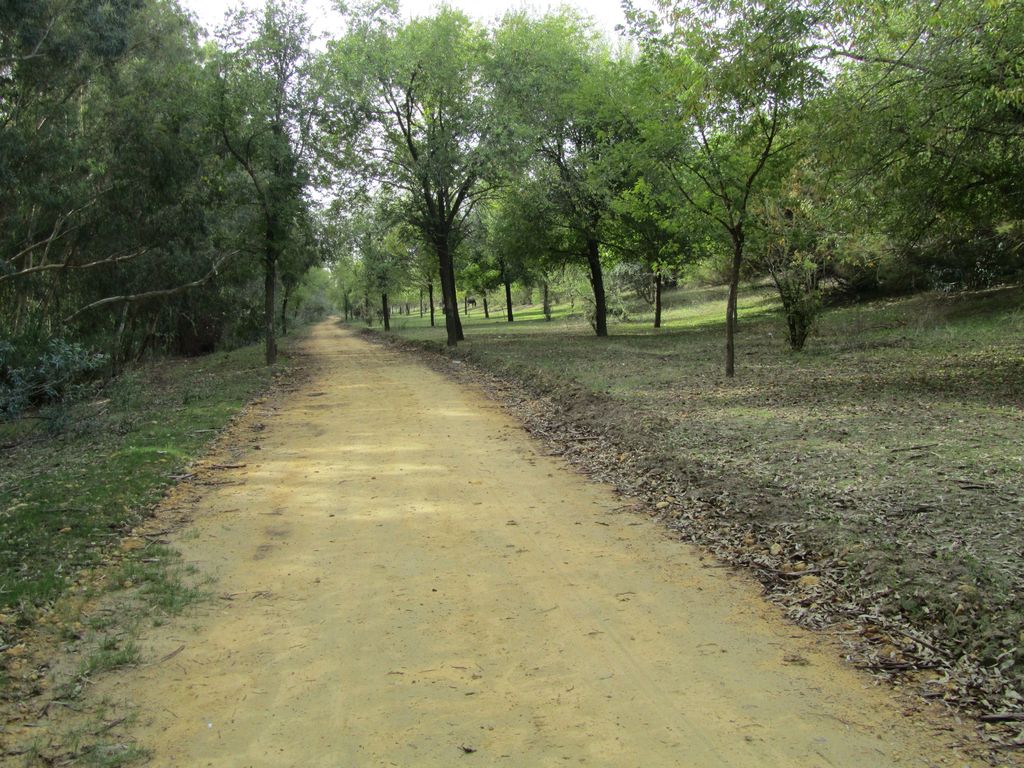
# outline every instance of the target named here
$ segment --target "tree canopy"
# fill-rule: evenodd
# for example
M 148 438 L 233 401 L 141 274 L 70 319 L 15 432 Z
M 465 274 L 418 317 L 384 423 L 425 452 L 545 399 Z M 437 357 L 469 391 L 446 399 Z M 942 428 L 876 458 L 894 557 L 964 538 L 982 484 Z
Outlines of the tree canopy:
M 724 371 L 734 375 L 736 309 L 742 276 L 764 275 L 778 286 L 794 349 L 802 348 L 824 291 L 859 293 L 947 285 L 983 286 L 1021 274 L 1024 244 L 1024 195 L 1022 191 L 1024 12 L 1018 0 L 882 3 L 872 0 L 806 1 L 660 0 L 649 10 L 627 3 L 627 38 L 613 45 L 576 12 L 514 12 L 486 26 L 445 5 L 426 17 L 407 19 L 394 2 L 347 4 L 343 29 L 315 44 L 299 0 L 268 0 L 259 10 L 235 12 L 205 41 L 173 0 L 11 0 L 0 8 L 0 330 L 8 367 L 26 362 L 56 337 L 105 353 L 112 366 L 150 354 L 194 353 L 262 335 L 268 363 L 275 361 L 275 333 L 286 328 L 289 302 L 311 267 L 335 260 L 346 316 L 382 253 L 402 254 L 402 269 L 386 269 L 388 293 L 441 289 L 448 345 L 462 340 L 458 285 L 475 292 L 542 285 L 559 269 L 583 269 L 589 278 L 591 319 L 597 336 L 608 335 L 607 269 L 635 271 L 637 291 L 659 291 L 698 259 L 716 264 L 729 285 Z M 373 248 L 347 248 L 339 218 L 358 207 Z

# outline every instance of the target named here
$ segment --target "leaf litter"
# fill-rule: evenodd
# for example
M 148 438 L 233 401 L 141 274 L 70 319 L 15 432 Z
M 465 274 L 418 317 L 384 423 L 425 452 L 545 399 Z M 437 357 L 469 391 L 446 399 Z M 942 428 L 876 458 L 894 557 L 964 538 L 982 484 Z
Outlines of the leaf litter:
M 937 503 L 883 475 L 882 483 L 841 483 L 842 466 L 828 470 L 828 456 L 781 455 L 759 463 L 744 452 L 757 453 L 750 436 L 739 436 L 731 455 L 716 454 L 721 434 L 695 424 L 696 407 L 685 422 L 686 441 L 680 445 L 679 413 L 594 391 L 564 378 L 502 364 L 466 348 L 437 354 L 434 348 L 387 337 L 387 343 L 415 353 L 446 374 L 481 386 L 547 446 L 545 454 L 561 457 L 579 471 L 611 486 L 632 501 L 622 509 L 653 516 L 682 540 L 697 545 L 724 567 L 744 568 L 760 582 L 766 595 L 799 625 L 836 636 L 844 645 L 849 662 L 892 684 L 975 719 L 987 758 L 995 765 L 1024 759 L 1024 615 L 1017 599 L 1024 591 L 1024 553 L 1020 549 L 1024 485 L 991 466 L 982 481 L 964 473 L 976 470 L 978 462 L 962 462 L 946 496 Z M 933 404 L 922 402 L 890 414 L 892 442 L 883 449 L 865 449 L 881 464 L 930 461 L 936 448 L 949 450 L 950 444 L 900 441 L 896 425 L 916 413 L 936 410 Z M 992 494 L 982 514 L 962 494 Z M 951 473 L 947 464 L 937 462 L 930 480 Z M 449 365 L 453 353 L 464 365 Z M 823 474 L 807 482 L 807 471 Z M 938 414 L 939 431 L 948 414 Z

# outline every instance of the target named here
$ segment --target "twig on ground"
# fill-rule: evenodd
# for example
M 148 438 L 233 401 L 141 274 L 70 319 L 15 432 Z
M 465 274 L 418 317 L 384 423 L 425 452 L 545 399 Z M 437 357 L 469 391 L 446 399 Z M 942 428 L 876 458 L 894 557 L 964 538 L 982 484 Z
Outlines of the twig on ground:
M 1012 722 L 1024 722 L 1024 711 L 1020 712 L 1013 712 L 997 713 L 982 715 L 979 719 L 983 722 L 991 723 Z
M 163 663 L 173 658 L 182 652 L 186 647 L 185 643 L 180 645 L 180 646 L 159 659 L 156 663 L 158 664 Z
M 121 717 L 105 725 L 97 730 L 92 732 L 92 736 L 99 736 L 111 730 L 127 720 L 127 717 Z

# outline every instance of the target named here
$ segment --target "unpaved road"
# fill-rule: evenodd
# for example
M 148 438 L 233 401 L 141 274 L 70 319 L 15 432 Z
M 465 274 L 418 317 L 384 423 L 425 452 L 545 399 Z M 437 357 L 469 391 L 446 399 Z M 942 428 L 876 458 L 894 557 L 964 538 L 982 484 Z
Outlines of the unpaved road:
M 238 436 L 258 434 L 261 450 L 248 450 L 241 467 L 216 476 L 236 483 L 207 488 L 193 510 L 195 525 L 175 542 L 187 558 L 215 577 L 220 596 L 192 615 L 146 632 L 147 658 L 175 656 L 106 678 L 97 694 L 129 702 L 140 714 L 133 733 L 159 766 L 450 766 L 795 767 L 964 765 L 931 724 L 905 720 L 893 696 L 837 661 L 837 649 L 779 620 L 745 579 L 703 566 L 694 550 L 667 539 L 655 524 L 615 509 L 623 502 L 547 457 L 491 402 L 401 355 L 368 344 L 329 322 L 318 326 L 308 344 L 321 369 L 301 391 L 278 395 L 261 431 L 242 421 Z

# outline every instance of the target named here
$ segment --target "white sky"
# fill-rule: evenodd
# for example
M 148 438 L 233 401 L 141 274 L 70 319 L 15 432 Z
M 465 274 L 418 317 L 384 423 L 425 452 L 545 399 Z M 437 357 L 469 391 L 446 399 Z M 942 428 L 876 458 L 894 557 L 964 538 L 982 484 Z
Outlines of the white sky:
M 575 7 L 595 19 L 598 28 L 611 38 L 615 40 L 615 26 L 624 22 L 624 17 L 618 0 L 530 0 L 448 0 L 448 5 L 459 8 L 472 18 L 487 22 L 499 17 L 510 9 L 528 8 L 540 12 L 563 5 Z M 201 24 L 210 32 L 222 23 L 226 10 L 241 5 L 257 7 L 262 5 L 262 0 L 179 0 L 182 6 L 196 16 Z M 330 0 L 305 0 L 307 11 L 314 25 L 314 30 L 320 34 L 330 34 L 338 29 L 337 18 Z M 406 17 L 429 15 L 439 3 L 435 0 L 400 0 L 403 13 Z

